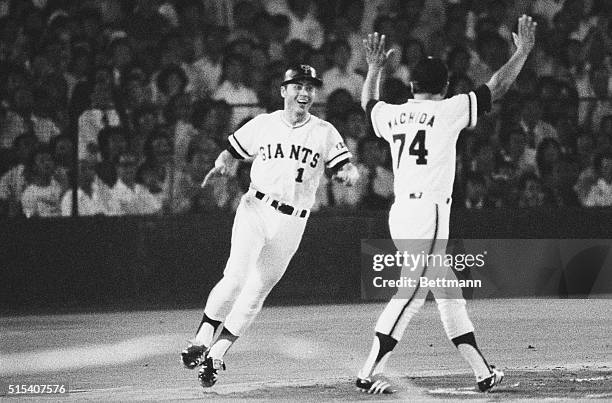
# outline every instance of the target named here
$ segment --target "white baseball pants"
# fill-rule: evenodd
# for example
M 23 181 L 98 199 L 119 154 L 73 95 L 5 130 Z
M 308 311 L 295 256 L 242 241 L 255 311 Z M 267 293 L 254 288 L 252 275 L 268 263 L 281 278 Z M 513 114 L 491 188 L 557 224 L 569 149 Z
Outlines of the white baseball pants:
M 390 232 L 398 250 L 416 254 L 423 253 L 445 254 L 449 233 L 450 201 L 446 199 L 436 200 L 422 198 L 398 201 L 391 207 L 389 218 Z M 455 287 L 422 287 L 418 285 L 416 287 L 400 289 L 387 305 L 378 320 L 375 331 L 389 335 L 395 339 L 400 340 L 410 320 L 418 311 L 424 303 L 430 289 L 436 300 L 441 319 L 448 338 L 451 339 L 475 330 L 468 316 L 461 288 Z M 414 270 L 404 270 L 402 276 L 413 278 L 419 283 L 419 277 L 452 279 L 456 279 L 453 269 L 438 265 L 422 265 Z
M 271 290 L 282 277 L 291 259 L 298 248 L 308 219 L 282 214 L 269 205 L 253 196 L 252 192 L 248 192 L 242 198 L 235 216 L 232 232 L 230 255 L 225 268 L 223 277 L 210 293 L 204 312 L 212 319 L 224 322 L 224 327 L 237 336 L 243 335 L 261 309 L 265 299 Z

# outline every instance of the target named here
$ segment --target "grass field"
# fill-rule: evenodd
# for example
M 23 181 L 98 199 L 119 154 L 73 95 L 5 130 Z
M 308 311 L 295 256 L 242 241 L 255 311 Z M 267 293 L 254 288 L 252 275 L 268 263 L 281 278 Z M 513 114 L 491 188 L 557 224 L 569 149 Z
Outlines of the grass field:
M 390 360 L 388 374 L 401 390 L 398 394 L 384 397 L 358 393 L 353 387 L 354 376 L 369 350 L 375 321 L 384 304 L 313 305 L 292 307 L 265 307 L 247 334 L 239 340 L 226 356 L 227 371 L 221 373 L 219 381 L 212 389 L 203 390 L 197 381 L 197 372 L 182 368 L 178 357 L 202 317 L 200 310 L 146 311 L 58 315 L 14 316 L 0 318 L 2 399 L 13 400 L 7 393 L 9 384 L 67 383 L 71 394 L 52 397 L 53 401 L 206 400 L 240 400 L 247 399 L 297 401 L 374 401 L 378 400 L 431 401 L 491 400 L 495 401 L 589 399 L 612 400 L 612 299 L 481 300 L 468 302 L 468 308 L 476 328 L 477 339 L 488 361 L 505 370 L 506 378 L 500 388 L 485 395 L 475 392 L 475 383 L 471 373 L 444 334 L 435 304 L 428 301 L 412 323 Z

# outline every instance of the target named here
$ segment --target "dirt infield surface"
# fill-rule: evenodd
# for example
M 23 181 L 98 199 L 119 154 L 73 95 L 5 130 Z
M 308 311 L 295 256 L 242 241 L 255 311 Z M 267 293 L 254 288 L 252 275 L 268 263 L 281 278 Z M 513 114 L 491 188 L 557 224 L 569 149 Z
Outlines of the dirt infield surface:
M 360 304 L 284 307 L 265 307 L 248 334 L 237 341 L 226 357 L 228 371 L 222 372 L 216 387 L 204 391 L 198 384 L 195 371 L 184 370 L 179 363 L 179 353 L 199 323 L 201 312 L 197 310 L 120 312 L 87 314 L 0 317 L 1 351 L 0 370 L 2 399 L 9 401 L 26 400 L 61 401 L 205 400 L 362 401 L 392 400 L 403 401 L 451 401 L 474 400 L 501 401 L 539 400 L 612 400 L 612 300 L 603 298 L 586 300 L 483 300 L 467 302 L 476 330 L 477 339 L 487 359 L 505 371 L 506 377 L 499 389 L 485 395 L 476 392 L 474 379 L 452 344 L 445 338 L 435 304 L 428 301 L 415 318 L 389 361 L 388 376 L 399 388 L 399 394 L 382 397 L 359 393 L 353 388 L 354 375 L 368 352 L 375 321 L 384 304 Z M 59 384 L 68 384 L 69 394 L 43 397 L 8 394 L 8 385 Z

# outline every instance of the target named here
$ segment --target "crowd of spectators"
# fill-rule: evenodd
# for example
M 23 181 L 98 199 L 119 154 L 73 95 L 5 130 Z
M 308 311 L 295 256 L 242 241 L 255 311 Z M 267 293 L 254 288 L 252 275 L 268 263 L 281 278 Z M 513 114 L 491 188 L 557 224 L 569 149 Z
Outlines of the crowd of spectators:
M 313 112 L 334 124 L 344 137 L 362 177 L 357 184 L 348 188 L 323 179 L 314 208 L 343 207 L 358 209 L 386 209 L 392 201 L 393 176 L 388 145 L 374 138 L 358 102 L 366 67 L 361 41 L 364 35 L 375 30 L 386 35 L 390 46 L 397 49 L 382 75 L 382 99 L 399 104 L 411 96 L 409 84 L 414 63 L 427 54 L 445 59 L 451 75 L 448 96 L 468 91 L 486 82 L 512 53 L 512 32 L 518 16 L 526 12 L 538 20 L 537 45 L 513 88 L 474 129 L 464 131 L 458 140 L 454 208 L 597 206 L 612 206 L 612 25 L 612 3 L 608 0 L 64 0 L 0 0 L 0 216 L 48 216 L 71 215 L 72 183 L 77 182 L 80 214 L 170 214 L 234 209 L 249 183 L 249 164 L 241 164 L 234 177 L 217 179 L 204 190 L 199 185 L 232 131 L 258 113 L 283 108 L 279 89 L 285 67 L 300 61 L 314 66 L 325 81 Z

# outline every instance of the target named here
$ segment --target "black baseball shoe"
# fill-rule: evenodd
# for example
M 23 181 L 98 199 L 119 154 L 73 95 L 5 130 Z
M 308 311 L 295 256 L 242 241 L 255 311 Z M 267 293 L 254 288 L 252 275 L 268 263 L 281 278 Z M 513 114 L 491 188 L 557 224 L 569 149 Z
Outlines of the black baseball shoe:
M 186 349 L 181 352 L 181 361 L 185 367 L 185 368 L 189 369 L 193 369 L 201 363 L 203 359 L 206 350 L 206 346 L 193 345 L 189 344 Z
M 206 357 L 201 364 L 201 366 L 198 372 L 198 377 L 203 388 L 212 387 L 217 381 L 217 377 L 218 370 L 225 370 L 226 367 L 223 361 L 219 359 L 214 359 L 211 357 Z
M 364 393 L 375 394 L 392 394 L 398 392 L 385 377 L 381 375 L 375 375 L 370 378 L 364 378 L 366 379 L 358 378 L 356 384 L 357 389 Z
M 491 375 L 488 377 L 478 382 L 477 385 L 480 392 L 486 392 L 490 390 L 501 383 L 504 377 L 503 371 L 497 369 L 491 364 Z

